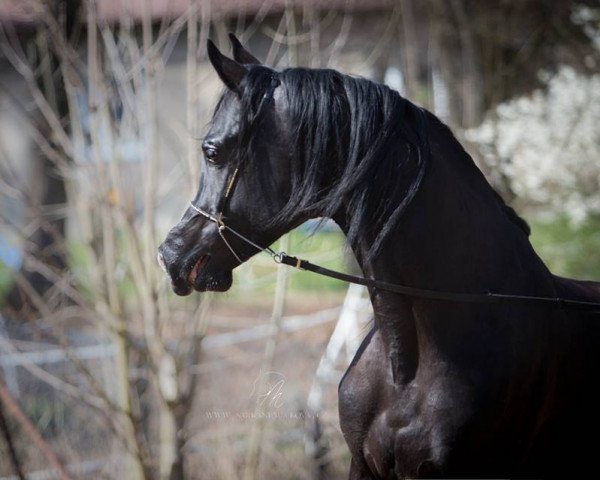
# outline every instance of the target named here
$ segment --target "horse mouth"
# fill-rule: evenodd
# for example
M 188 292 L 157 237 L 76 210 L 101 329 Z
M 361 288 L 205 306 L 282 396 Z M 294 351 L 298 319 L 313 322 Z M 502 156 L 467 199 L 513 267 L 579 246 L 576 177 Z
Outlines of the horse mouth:
M 211 261 L 211 257 L 208 253 L 197 258 L 186 277 L 184 282 L 173 283 L 173 288 L 175 293 L 181 296 L 188 296 L 192 291 L 203 292 L 209 291 L 220 292 L 225 292 L 232 286 L 232 272 L 219 269 L 215 263 Z
M 209 255 L 201 255 L 198 259 L 193 266 L 188 276 L 188 283 L 191 285 L 195 285 L 199 274 L 202 269 L 206 264 L 209 258 Z

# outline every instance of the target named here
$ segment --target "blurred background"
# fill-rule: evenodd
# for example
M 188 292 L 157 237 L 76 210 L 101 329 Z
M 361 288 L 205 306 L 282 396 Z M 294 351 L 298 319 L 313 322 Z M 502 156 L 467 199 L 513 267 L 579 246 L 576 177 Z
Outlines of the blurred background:
M 600 280 L 600 5 L 592 0 L 326 0 L 0 0 L 0 478 L 215 479 L 334 479 L 346 477 L 350 459 L 337 420 L 337 384 L 369 326 L 370 305 L 362 288 L 278 267 L 261 255 L 236 270 L 234 286 L 228 294 L 175 297 L 156 262 L 156 247 L 179 218 L 198 186 L 200 142 L 223 87 L 206 59 L 205 40 L 211 37 L 224 52 L 230 52 L 226 34 L 233 31 L 256 56 L 274 68 L 301 66 L 331 68 L 383 82 L 447 122 L 497 190 L 531 223 L 533 245 L 555 274 Z M 317 232 L 307 224 L 282 239 L 276 247 L 337 269 L 356 269 L 337 227 L 327 224 Z

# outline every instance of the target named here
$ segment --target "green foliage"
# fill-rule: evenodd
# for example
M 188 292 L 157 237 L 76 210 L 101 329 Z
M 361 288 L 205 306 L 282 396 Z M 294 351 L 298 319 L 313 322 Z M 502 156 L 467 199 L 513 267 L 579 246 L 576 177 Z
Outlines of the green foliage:
M 0 260 L 0 304 L 2 304 L 4 299 L 11 287 L 13 283 L 13 273 L 11 269 Z
M 66 408 L 63 403 L 56 399 L 54 395 L 43 394 L 37 391 L 35 395 L 30 394 L 25 397 L 23 401 L 23 406 L 26 413 L 29 418 L 38 429 L 44 438 L 49 439 L 57 436 L 66 428 L 76 426 L 76 422 L 72 422 L 72 415 L 65 415 Z
M 69 245 L 69 263 L 71 272 L 75 275 L 80 289 L 84 296 L 94 302 L 94 296 L 93 287 L 89 281 L 90 272 L 93 265 L 93 259 L 89 247 L 80 242 L 71 242 Z M 129 298 L 135 294 L 135 285 L 129 275 L 121 274 L 116 277 L 117 287 L 119 292 L 123 298 Z M 125 246 L 121 238 L 117 245 L 119 252 L 125 252 Z
M 319 231 L 313 234 L 305 229 L 296 229 L 289 234 L 289 246 L 286 250 L 288 254 L 302 258 L 336 270 L 348 270 L 347 253 L 343 234 L 338 231 Z M 272 293 L 275 287 L 276 265 L 269 257 L 260 253 L 244 265 L 235 270 L 234 286 L 232 294 L 246 294 L 250 291 L 258 293 Z M 344 291 L 346 283 L 336 280 L 291 268 L 289 272 L 289 293 L 316 292 L 337 292 Z M 274 250 L 278 251 L 282 250 L 280 240 L 273 245 Z
M 600 219 L 596 218 L 590 219 L 579 225 L 575 225 L 564 216 L 550 221 L 535 221 L 531 223 L 532 231 L 531 241 L 536 251 L 554 274 L 581 279 L 600 280 Z
M 347 255 L 344 238 L 342 232 L 319 232 L 311 236 L 304 232 L 295 230 L 291 233 L 290 244 L 290 254 L 307 260 L 316 262 L 325 267 L 335 270 L 347 271 L 348 267 Z M 344 290 L 348 284 L 337 280 L 320 276 L 310 272 L 295 270 L 290 280 L 290 289 L 295 290 L 319 291 L 328 290 Z
M 89 279 L 91 267 L 93 263 L 89 250 L 84 243 L 78 242 L 72 242 L 68 244 L 69 260 L 69 267 L 75 278 L 81 292 L 88 300 L 93 301 L 94 294 L 91 290 L 92 288 Z

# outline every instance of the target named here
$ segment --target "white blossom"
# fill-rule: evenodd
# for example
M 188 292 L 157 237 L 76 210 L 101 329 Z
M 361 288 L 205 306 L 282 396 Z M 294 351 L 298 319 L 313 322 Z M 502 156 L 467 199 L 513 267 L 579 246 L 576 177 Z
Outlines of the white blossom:
M 466 132 L 467 138 L 479 145 L 480 150 L 486 161 L 506 175 L 514 192 L 529 205 L 546 206 L 556 214 L 565 213 L 574 221 L 579 222 L 591 215 L 600 215 L 600 74 L 588 76 L 579 73 L 570 67 L 562 66 L 555 75 L 545 75 L 545 88 L 528 95 L 500 104 L 479 127 Z

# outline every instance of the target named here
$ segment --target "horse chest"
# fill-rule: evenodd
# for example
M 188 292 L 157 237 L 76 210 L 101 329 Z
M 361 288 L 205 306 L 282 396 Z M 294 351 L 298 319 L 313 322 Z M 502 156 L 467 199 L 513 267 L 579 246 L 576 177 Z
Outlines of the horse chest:
M 451 415 L 441 413 L 439 409 L 440 401 L 436 397 L 445 397 L 444 387 L 434 385 L 428 392 L 422 392 L 416 383 L 400 387 L 393 385 L 391 377 L 390 367 L 380 335 L 377 330 L 367 336 L 339 386 L 339 405 L 340 425 L 353 457 L 350 478 L 389 478 L 430 476 L 441 472 L 449 449 L 455 423 Z M 439 408 L 431 410 L 428 406 L 437 403 Z

